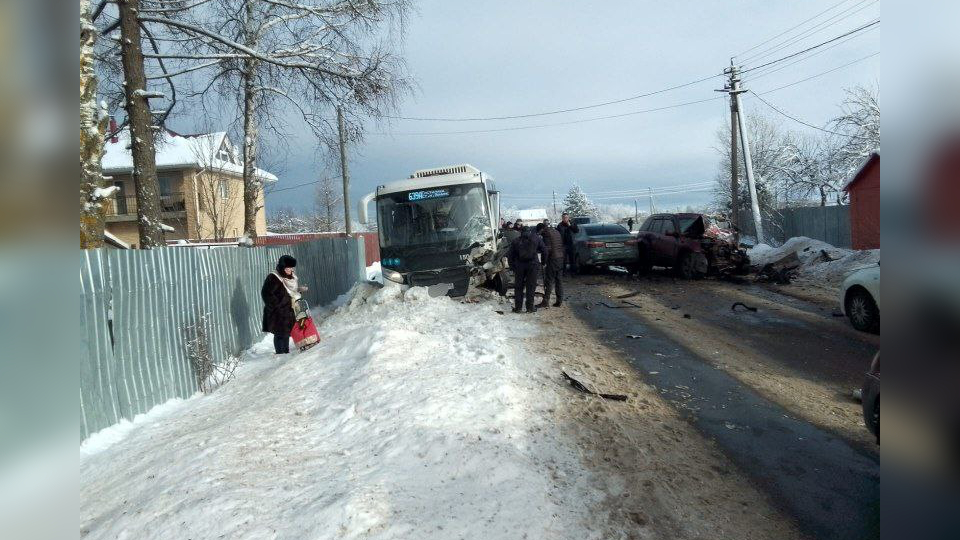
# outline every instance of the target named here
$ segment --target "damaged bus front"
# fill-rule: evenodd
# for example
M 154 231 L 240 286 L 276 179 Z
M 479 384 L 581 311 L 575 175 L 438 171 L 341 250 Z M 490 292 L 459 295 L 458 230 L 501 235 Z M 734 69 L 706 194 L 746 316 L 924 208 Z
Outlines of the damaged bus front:
M 425 286 L 452 296 L 464 296 L 470 287 L 487 284 L 502 291 L 504 247 L 500 245 L 499 218 L 499 194 L 490 178 L 469 164 L 417 171 L 409 179 L 379 186 L 376 191 L 360 200 L 360 218 L 365 221 L 368 202 L 375 200 L 383 278 L 411 286 Z

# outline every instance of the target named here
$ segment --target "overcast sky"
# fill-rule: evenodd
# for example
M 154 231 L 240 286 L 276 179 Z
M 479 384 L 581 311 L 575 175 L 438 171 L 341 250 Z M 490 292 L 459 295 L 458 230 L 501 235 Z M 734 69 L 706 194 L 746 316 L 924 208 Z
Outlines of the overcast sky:
M 842 4 L 802 28 L 836 16 L 832 24 L 793 45 L 744 64 L 749 67 L 802 50 L 879 17 L 879 3 L 874 0 L 810 0 L 802 1 L 744 0 L 561 2 L 542 0 L 453 1 L 421 0 L 406 29 L 402 52 L 418 90 L 402 103 L 398 115 L 436 117 L 506 116 L 570 108 L 618 99 L 673 86 L 722 72 L 732 57 L 837 4 Z M 394 121 L 389 125 L 370 125 L 364 143 L 350 152 L 353 200 L 383 183 L 405 178 L 416 169 L 467 162 L 494 176 L 505 195 L 504 204 L 542 208 L 550 199 L 510 198 L 566 192 L 575 181 L 590 193 L 674 186 L 713 180 L 717 170 L 716 129 L 729 120 L 728 102 L 713 90 L 724 85 L 720 77 L 689 87 L 623 103 L 576 112 L 527 119 L 475 122 Z M 802 120 L 821 125 L 837 114 L 844 87 L 879 83 L 879 55 L 828 74 L 763 96 Z M 753 90 L 764 91 L 821 73 L 879 51 L 878 27 L 827 51 L 745 84 Z M 276 188 L 306 183 L 338 172 L 322 164 L 305 129 L 292 125 L 293 143 Z M 416 135 L 412 133 L 494 129 L 556 123 L 636 111 L 715 97 L 722 99 L 667 110 L 577 124 L 502 132 L 444 135 Z M 268 210 L 283 206 L 311 208 L 314 185 L 268 195 Z M 686 193 L 658 198 L 661 209 L 709 201 L 710 193 Z M 755 99 L 745 99 L 744 108 L 776 117 L 786 129 L 810 130 L 776 114 Z M 634 204 L 633 197 L 597 202 Z

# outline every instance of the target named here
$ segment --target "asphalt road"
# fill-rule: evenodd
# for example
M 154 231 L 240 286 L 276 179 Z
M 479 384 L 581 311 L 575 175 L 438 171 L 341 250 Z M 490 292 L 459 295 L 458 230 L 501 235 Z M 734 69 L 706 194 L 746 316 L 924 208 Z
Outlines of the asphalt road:
M 682 282 L 656 275 L 637 281 L 609 276 L 579 277 L 569 282 L 570 304 L 577 316 L 594 328 L 602 340 L 610 344 L 694 426 L 713 441 L 812 537 L 828 539 L 879 538 L 879 457 L 835 433 L 807 422 L 730 374 L 661 331 L 659 320 L 646 320 L 643 310 L 632 307 L 629 299 L 613 299 L 603 292 L 603 283 L 615 280 L 641 291 L 723 333 L 736 332 L 743 344 L 791 373 L 833 388 L 852 388 L 861 382 L 865 362 L 879 346 L 879 338 L 846 331 L 845 320 L 833 317 L 830 307 L 790 298 L 759 287 L 712 282 Z M 745 297 L 764 302 L 759 312 L 730 311 L 732 300 Z

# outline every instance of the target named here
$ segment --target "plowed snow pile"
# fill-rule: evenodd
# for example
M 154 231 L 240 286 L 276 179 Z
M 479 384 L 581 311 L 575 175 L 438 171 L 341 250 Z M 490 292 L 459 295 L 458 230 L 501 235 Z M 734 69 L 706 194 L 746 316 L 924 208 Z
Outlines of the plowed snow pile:
M 759 267 L 778 261 L 792 253 L 796 253 L 801 263 L 797 273 L 800 279 L 827 287 L 837 287 L 848 273 L 860 267 L 876 264 L 880 259 L 880 249 L 856 250 L 838 248 L 825 242 L 801 236 L 788 239 L 782 246 L 774 248 L 766 244 L 759 244 L 748 250 L 748 254 L 752 266 Z
M 590 489 L 591 475 L 581 464 L 574 441 L 566 440 L 550 415 L 567 391 L 548 370 L 549 365 L 527 351 L 523 343 L 537 331 L 533 320 L 499 315 L 495 300 L 465 305 L 447 298 L 428 298 L 425 290 L 361 285 L 320 326 L 321 344 L 301 354 L 273 356 L 270 337 L 250 350 L 236 378 L 213 393 L 174 404 L 141 421 L 108 430 L 80 447 L 80 529 L 85 538 L 169 539 L 174 538 L 600 538 L 605 515 L 597 509 L 601 495 Z

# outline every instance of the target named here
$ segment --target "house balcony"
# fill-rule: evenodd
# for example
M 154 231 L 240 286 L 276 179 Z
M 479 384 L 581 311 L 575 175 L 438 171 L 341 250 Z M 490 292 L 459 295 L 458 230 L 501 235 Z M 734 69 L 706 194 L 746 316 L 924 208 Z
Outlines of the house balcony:
M 137 214 L 137 202 L 135 196 L 115 196 L 106 200 L 106 219 L 108 222 L 131 221 L 136 220 Z M 186 217 L 186 210 L 184 193 L 168 193 L 160 196 L 161 208 L 161 218 L 177 218 Z

